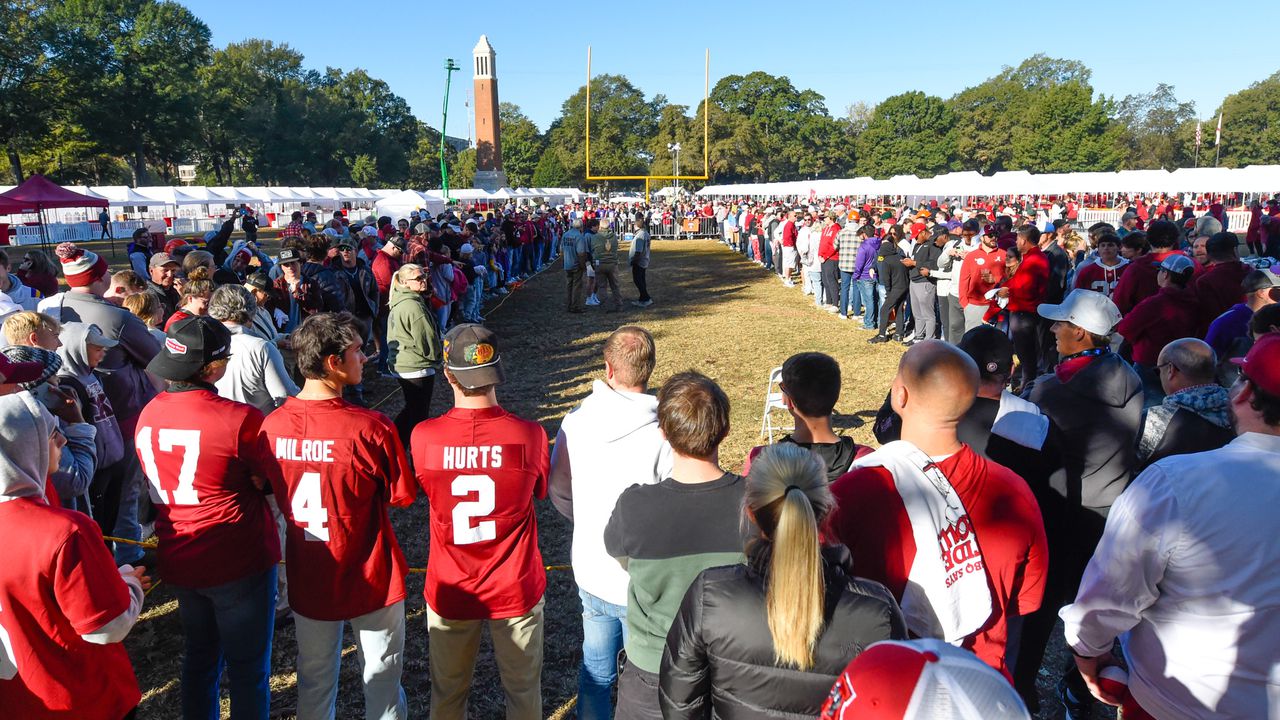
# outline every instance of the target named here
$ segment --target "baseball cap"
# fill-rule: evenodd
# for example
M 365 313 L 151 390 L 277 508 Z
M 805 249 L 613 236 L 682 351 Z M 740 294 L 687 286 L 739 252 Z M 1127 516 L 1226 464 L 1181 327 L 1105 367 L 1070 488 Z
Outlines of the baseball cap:
M 269 292 L 272 287 L 272 282 L 268 274 L 264 272 L 255 272 L 248 276 L 244 284 L 245 289 L 252 291 L 257 290 L 265 292 Z
M 495 335 L 483 325 L 468 323 L 459 325 L 448 332 L 444 338 L 445 366 L 463 387 L 470 389 L 500 384 L 506 381 L 502 368 L 501 359 Z
M 1272 270 L 1268 268 L 1262 268 L 1253 270 L 1246 274 L 1242 281 L 1242 288 L 1245 293 L 1250 294 L 1265 289 L 1280 287 L 1280 275 L 1278 275 Z
M 366 225 L 360 228 L 360 233 L 365 237 L 376 238 L 378 235 L 378 231 L 376 227 L 372 225 Z
M 1074 289 L 1061 304 L 1041 303 L 1037 309 L 1039 315 L 1047 319 L 1072 323 L 1095 335 L 1108 335 L 1121 320 L 1121 314 L 1113 302 L 1106 296 L 1096 291 L 1081 289 Z
M 219 322 L 208 316 L 196 316 L 180 320 L 169 328 L 160 353 L 153 358 L 146 368 L 148 372 L 163 379 L 177 382 L 190 380 L 206 364 L 230 356 L 231 333 Z
M 1231 362 L 1241 368 L 1241 372 L 1256 386 L 1268 394 L 1280 396 L 1280 333 L 1268 333 L 1256 341 L 1244 358 L 1232 358 Z
M 331 241 L 331 247 L 336 249 L 344 247 L 354 249 L 355 245 L 351 239 L 347 237 L 338 237 Z
M 148 268 L 151 269 L 169 264 L 179 265 L 178 261 L 173 258 L 170 254 L 163 252 L 152 254 L 148 264 Z
M 403 251 L 408 247 L 405 239 L 398 235 L 392 235 L 387 239 L 386 244 L 393 246 Z
M 983 324 L 976 326 L 964 334 L 960 340 L 958 347 L 972 358 L 977 365 L 982 376 L 987 377 L 1008 372 L 1012 368 L 1014 357 L 1014 350 L 1012 342 L 1006 333 L 992 326 Z
M 301 262 L 301 256 L 297 248 L 282 248 L 277 256 L 277 263 L 282 265 L 292 262 Z
M 1161 261 L 1159 268 L 1171 273 L 1179 275 L 1193 271 L 1194 266 L 1194 262 L 1189 258 L 1184 255 L 1178 254 L 1171 254 Z
M 61 366 L 61 358 L 54 352 L 35 347 L 25 346 L 8 346 L 0 350 L 0 384 L 13 384 L 24 390 L 29 390 L 41 384 L 57 373 Z
M 1025 705 L 1007 679 L 969 652 L 936 639 L 919 639 L 908 641 L 883 641 L 873 644 L 850 662 L 832 688 L 820 714 L 821 720 L 931 720 L 935 718 L 949 718 L 953 720 L 1029 720 L 1030 716 Z
M 469 243 L 465 243 L 460 246 L 459 250 L 459 254 L 466 254 L 474 252 L 474 247 Z

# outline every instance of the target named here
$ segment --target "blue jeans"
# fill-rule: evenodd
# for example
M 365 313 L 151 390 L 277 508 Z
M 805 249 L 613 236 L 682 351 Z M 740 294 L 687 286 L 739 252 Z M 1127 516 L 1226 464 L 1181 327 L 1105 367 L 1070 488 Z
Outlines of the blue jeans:
M 579 675 L 578 708 L 578 719 L 583 720 L 610 720 L 613 716 L 611 691 L 618 674 L 618 656 L 623 647 L 627 635 L 626 606 L 614 605 L 584 591 L 579 591 L 583 609 L 583 660 Z
M 277 567 L 273 566 L 266 571 L 217 586 L 196 589 L 173 586 L 185 638 L 181 685 L 183 716 L 186 720 L 219 718 L 219 683 L 225 661 L 230 684 L 231 716 L 238 719 L 264 720 L 268 717 L 270 701 L 269 681 L 277 581 Z
M 139 521 L 139 501 L 144 481 L 140 464 L 134 456 L 127 464 L 120 492 L 119 508 L 112 534 L 121 538 L 133 540 L 141 540 L 141 527 Z M 144 558 L 143 548 L 133 544 L 119 543 L 115 545 L 114 554 L 117 565 L 127 564 L 134 565 Z M 132 440 L 126 449 L 132 454 Z
M 856 281 L 858 294 L 860 298 L 864 313 L 863 320 L 863 329 L 876 329 L 878 300 L 883 302 L 884 290 L 874 279 Z
M 854 287 L 853 272 L 841 271 L 839 283 L 839 315 L 850 317 L 856 316 L 862 313 L 862 306 L 861 295 Z
M 447 324 L 450 317 L 450 310 L 452 306 L 452 303 L 448 303 L 432 311 L 436 313 L 437 327 L 441 334 L 445 333 L 448 329 Z
M 513 245 L 508 250 L 510 266 L 510 277 L 514 278 L 518 276 L 522 273 L 523 259 L 522 247 L 518 245 Z

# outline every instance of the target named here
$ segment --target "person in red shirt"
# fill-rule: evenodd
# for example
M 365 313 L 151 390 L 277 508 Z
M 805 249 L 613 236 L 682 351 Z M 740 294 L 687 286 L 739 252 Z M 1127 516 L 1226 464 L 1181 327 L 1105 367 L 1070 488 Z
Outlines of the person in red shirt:
M 403 239 L 396 238 L 385 244 L 376 252 L 370 265 L 379 293 L 379 307 L 374 324 L 374 334 L 378 347 L 378 371 L 385 375 L 390 373 L 387 364 L 388 353 L 387 338 L 387 326 L 389 315 L 389 302 L 392 278 L 403 262 L 403 256 L 406 245 Z
M 912 635 L 952 640 L 947 631 L 964 633 L 959 644 L 1012 680 L 1005 652 L 1011 628 L 1020 618 L 1039 608 L 1045 585 L 1048 555 L 1044 524 L 1035 498 L 1024 480 L 1005 467 L 984 458 L 958 439 L 956 427 L 976 398 L 980 374 L 972 358 L 954 346 L 938 341 L 925 341 L 912 346 L 903 356 L 891 389 L 890 404 L 902 419 L 901 439 L 855 462 L 853 469 L 830 486 L 838 506 L 829 521 L 830 531 L 849 548 L 861 576 L 884 583 L 902 605 Z M 965 575 L 985 572 L 990 598 L 971 629 L 946 623 L 951 612 L 935 603 L 946 596 L 939 588 L 929 592 L 928 585 L 959 587 Z M 906 474 L 920 471 L 927 487 L 943 493 L 948 511 L 944 530 L 933 526 L 919 527 L 920 514 L 909 508 L 907 499 L 917 486 Z M 916 537 L 936 537 L 936 542 L 918 546 Z M 904 458 L 917 469 L 908 472 L 897 458 Z M 908 581 L 924 590 L 908 591 Z
M 1149 399 L 1157 400 L 1164 394 L 1159 392 L 1160 384 L 1156 368 L 1160 352 L 1169 343 L 1178 339 L 1198 336 L 1201 322 L 1196 294 L 1189 286 L 1193 274 L 1194 262 L 1183 255 L 1169 255 L 1158 265 L 1157 280 L 1160 291 L 1142 301 L 1124 316 L 1116 328 L 1116 332 L 1125 339 L 1132 348 L 1132 359 L 1143 379 L 1143 383 Z
M 36 382 L 44 372 L 42 363 L 13 361 L 0 357 L 0 463 L 0 543 L 9 548 L 21 548 L 0 564 L 0 708 L 6 718 L 116 720 L 130 716 L 142 696 L 122 642 L 140 614 L 147 577 L 127 564 L 117 568 L 96 523 L 88 515 L 56 506 L 47 479 L 57 469 L 65 440 L 54 417 L 28 392 L 18 392 L 20 383 Z
M 1152 222 L 1145 236 L 1151 248 L 1150 252 L 1132 259 L 1130 265 L 1118 282 L 1111 295 L 1112 300 L 1122 314 L 1126 314 L 1142 300 L 1155 294 L 1159 289 L 1156 279 L 1159 264 L 1168 256 L 1172 254 L 1185 255 L 1180 251 L 1175 249 L 1180 238 L 1178 228 L 1174 223 L 1166 221 Z
M 998 296 L 1008 299 L 1009 332 L 1018 360 L 1018 371 L 1021 376 L 1021 386 L 1031 382 L 1038 374 L 1040 323 L 1036 310 L 1047 292 L 1050 273 L 1048 258 L 1039 247 L 1040 232 L 1034 225 L 1022 225 L 1016 231 L 1016 247 L 1021 255 L 1021 261 L 1016 271 L 997 292 Z
M 833 313 L 837 311 L 838 302 L 839 276 L 838 261 L 839 257 L 838 246 L 836 240 L 842 228 L 840 224 L 835 218 L 834 214 L 828 214 L 823 223 L 819 241 L 818 253 L 821 260 L 821 278 L 823 293 L 823 304 Z
M 1208 265 L 1204 272 L 1197 276 L 1191 286 L 1199 304 L 1201 322 L 1194 337 L 1202 337 L 1207 331 L 1209 324 L 1221 314 L 1244 300 L 1245 295 L 1242 284 L 1244 278 L 1253 268 L 1240 261 L 1238 254 L 1238 237 L 1232 232 L 1220 232 L 1207 239 L 1205 249 Z
M 1098 237 L 1096 242 L 1097 250 L 1097 258 L 1082 265 L 1077 270 L 1073 286 L 1076 289 L 1084 289 L 1096 291 L 1110 297 L 1125 270 L 1129 267 L 1129 261 L 1120 256 L 1120 238 L 1109 232 Z
M 782 259 L 782 273 L 783 283 L 789 287 L 793 287 L 792 274 L 798 264 L 798 255 L 796 247 L 796 242 L 798 235 L 798 211 L 793 209 L 787 215 L 783 222 L 781 233 Z
M 983 230 L 979 246 L 965 256 L 961 266 L 957 291 L 959 302 L 965 313 L 965 332 L 984 323 L 984 316 L 990 305 L 985 295 L 1004 281 L 1005 251 L 1000 249 L 998 245 L 999 231 L 995 225 L 987 224 Z
M 230 333 L 222 324 L 206 315 L 177 322 L 169 331 L 162 349 L 146 368 L 149 373 L 169 382 L 169 388 L 149 402 L 138 417 L 135 444 L 155 509 L 159 576 L 174 589 L 185 638 L 181 690 L 184 717 L 215 717 L 219 711 L 219 684 L 225 662 L 230 683 L 232 717 L 266 718 L 270 707 L 269 675 L 276 594 L 276 566 L 281 556 L 276 528 L 263 488 L 279 485 L 279 469 L 260 430 L 264 414 L 252 406 L 219 397 L 214 384 L 225 375 L 230 352 Z
M 281 469 L 274 490 L 287 521 L 285 565 L 298 645 L 298 715 L 305 718 L 334 716 L 345 623 L 351 622 L 363 675 L 366 716 L 385 718 L 407 718 L 407 702 L 401 683 L 405 634 L 404 598 L 407 563 L 395 537 L 388 514 L 388 505 L 408 506 L 416 495 L 405 454 L 393 423 L 383 414 L 344 401 L 343 389 L 361 382 L 364 362 L 362 330 L 350 313 L 324 313 L 307 318 L 291 337 L 300 370 L 306 380 L 301 392 L 269 415 L 261 427 Z
M 496 335 L 479 324 L 461 324 L 446 334 L 444 375 L 453 390 L 454 409 L 419 424 L 411 436 L 411 453 L 419 484 L 430 501 L 430 554 L 424 592 L 427 604 L 431 685 L 430 715 L 437 720 L 464 720 L 482 627 L 488 623 L 507 703 L 507 719 L 534 720 L 542 717 L 541 674 L 543 647 L 545 571 L 537 540 L 537 523 L 532 500 L 546 498 L 549 467 L 548 441 L 542 426 L 510 414 L 498 404 L 495 387 L 505 381 Z

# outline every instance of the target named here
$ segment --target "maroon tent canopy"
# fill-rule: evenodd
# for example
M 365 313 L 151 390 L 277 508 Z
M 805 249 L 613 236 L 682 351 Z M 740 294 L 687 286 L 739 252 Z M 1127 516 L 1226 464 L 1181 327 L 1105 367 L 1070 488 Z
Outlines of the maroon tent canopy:
M 41 175 L 32 175 L 20 185 L 4 193 L 0 193 L 0 213 L 29 213 L 54 208 L 93 207 L 108 207 L 107 199 L 92 197 L 66 189 L 54 183 Z

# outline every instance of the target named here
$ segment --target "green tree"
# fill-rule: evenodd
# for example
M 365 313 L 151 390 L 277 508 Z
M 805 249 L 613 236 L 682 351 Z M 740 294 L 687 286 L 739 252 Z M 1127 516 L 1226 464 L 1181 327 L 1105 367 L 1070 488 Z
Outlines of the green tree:
M 1121 138 L 1125 167 L 1131 169 L 1174 169 L 1192 164 L 1183 139 L 1187 129 L 1193 128 L 1196 116 L 1194 102 L 1178 102 L 1172 85 L 1160 83 L 1152 93 L 1128 95 L 1116 105 L 1116 118 L 1124 127 Z
M 456 159 L 448 165 L 449 179 L 450 188 L 471 188 L 474 184 L 474 180 L 477 169 L 476 148 L 468 148 L 456 154 Z
M 622 75 L 601 75 L 591 80 L 591 169 L 593 175 L 644 174 L 652 158 L 646 145 L 656 131 L 661 107 L 667 103 L 661 94 L 650 101 L 645 100 L 644 93 Z M 562 104 L 561 114 L 548 130 L 549 142 L 558 152 L 575 184 L 584 184 L 586 172 L 586 87 L 582 86 Z
M 899 174 L 912 174 L 930 176 L 950 169 L 955 154 L 954 115 L 941 98 L 916 91 L 889 97 L 876 107 L 866 129 L 859 137 L 857 143 L 858 173 L 883 178 Z
M 549 147 L 544 150 L 532 176 L 531 183 L 532 187 L 569 187 L 573 182 L 572 177 L 559 158 L 559 153 L 556 149 Z
M 1226 97 L 1212 120 L 1212 125 L 1206 125 L 1206 141 L 1201 150 L 1202 164 L 1207 153 L 1214 152 L 1210 142 L 1216 129 L 1216 119 L 1220 113 L 1223 118 L 1221 165 L 1229 167 L 1242 167 L 1255 164 L 1280 164 L 1280 101 L 1280 70 L 1269 77 L 1240 92 Z
M 1039 172 L 1106 171 L 1118 169 L 1123 158 L 1120 142 L 1123 126 L 1111 119 L 1112 105 L 1105 97 L 1093 102 L 1091 88 L 1073 81 L 1051 87 L 1037 94 L 1031 106 L 1023 113 L 1020 124 L 1015 128 L 1010 168 Z
M 851 165 L 850 156 L 829 158 L 830 140 L 826 135 L 833 128 L 822 121 L 830 119 L 823 97 L 812 90 L 797 90 L 788 78 L 757 71 L 744 75 L 730 75 L 717 82 L 711 93 L 711 101 L 731 116 L 746 117 L 751 130 L 731 126 L 731 135 L 738 135 L 737 149 L 743 161 L 728 173 L 734 179 L 776 180 L 825 172 L 830 168 Z M 818 147 L 807 147 L 808 143 L 821 138 Z M 758 174 L 751 175 L 749 168 L 759 168 Z M 803 158 L 805 169 L 799 167 Z
M 50 55 L 55 37 L 49 18 L 50 3 L 27 0 L 4 0 L 0 5 L 0 76 L 0 136 L 3 140 L 14 184 L 22 183 L 24 175 L 20 152 L 28 150 L 49 132 L 64 95 L 63 86 Z
M 512 187 L 529 186 L 538 163 L 543 154 L 546 141 L 536 124 L 525 115 L 518 106 L 512 103 L 502 102 L 499 107 L 500 127 L 503 168 Z
M 50 19 L 57 25 L 61 52 L 58 59 L 72 84 L 75 103 L 69 108 L 74 118 L 108 152 L 127 159 L 136 185 L 148 183 L 147 162 L 171 165 L 182 158 L 197 141 L 198 70 L 209 61 L 209 28 L 184 6 L 167 0 L 67 0 L 51 8 Z

